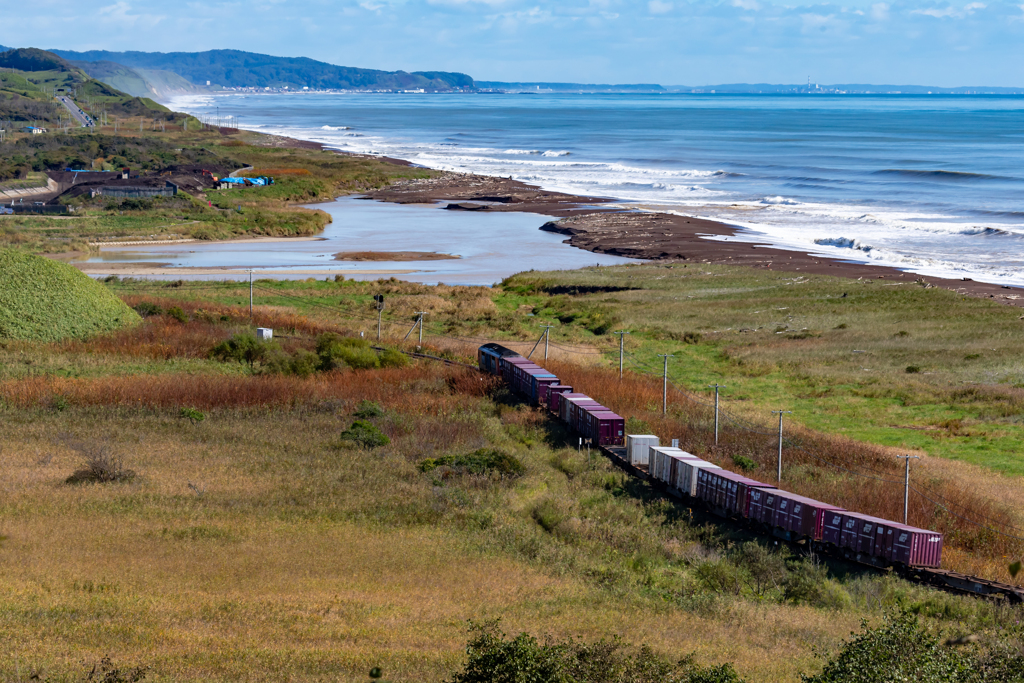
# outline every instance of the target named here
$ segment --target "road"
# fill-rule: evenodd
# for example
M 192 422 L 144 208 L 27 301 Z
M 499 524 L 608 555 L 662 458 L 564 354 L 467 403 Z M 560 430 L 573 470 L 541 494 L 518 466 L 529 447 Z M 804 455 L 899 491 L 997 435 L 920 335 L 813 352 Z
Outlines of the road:
M 58 99 L 82 127 L 91 127 L 95 125 L 92 119 L 74 103 L 75 102 L 68 97 L 64 96 L 58 96 Z

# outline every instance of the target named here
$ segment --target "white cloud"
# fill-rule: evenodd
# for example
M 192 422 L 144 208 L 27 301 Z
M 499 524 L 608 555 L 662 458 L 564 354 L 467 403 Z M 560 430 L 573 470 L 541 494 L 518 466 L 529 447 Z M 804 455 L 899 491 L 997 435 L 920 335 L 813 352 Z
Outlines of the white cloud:
M 674 4 L 671 2 L 666 2 L 663 0 L 650 0 L 648 7 L 651 14 L 664 14 L 670 12 L 674 8 Z
M 757 11 L 761 9 L 760 3 L 756 0 L 732 0 L 732 6 L 750 11 Z
M 889 10 L 890 12 L 890 5 L 886 3 L 876 3 L 871 6 L 871 18 L 877 21 L 887 21 L 890 17 Z

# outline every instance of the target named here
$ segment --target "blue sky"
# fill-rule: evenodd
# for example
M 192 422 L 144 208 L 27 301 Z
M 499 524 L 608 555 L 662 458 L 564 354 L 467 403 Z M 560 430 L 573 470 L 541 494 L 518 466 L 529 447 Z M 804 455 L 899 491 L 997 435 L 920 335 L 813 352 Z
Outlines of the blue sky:
M 668 85 L 743 82 L 799 83 L 809 78 L 818 83 L 908 83 L 944 86 L 977 85 L 1024 86 L 1024 1 L 944 0 L 814 2 L 757 0 L 571 0 L 556 3 L 519 0 L 292 0 L 202 1 L 130 0 L 86 2 L 63 0 L 0 0 L 0 44 L 75 49 L 183 51 L 230 48 L 288 56 L 306 56 L 337 64 L 386 69 L 463 71 L 480 80 L 561 81 L 616 83 L 655 82 Z

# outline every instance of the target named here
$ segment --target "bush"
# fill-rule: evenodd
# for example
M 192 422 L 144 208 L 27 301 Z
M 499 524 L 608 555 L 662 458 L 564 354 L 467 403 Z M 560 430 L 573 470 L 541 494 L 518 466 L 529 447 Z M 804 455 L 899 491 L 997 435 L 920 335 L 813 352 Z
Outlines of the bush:
M 155 315 L 160 315 L 164 312 L 161 306 L 152 303 L 143 301 L 136 305 L 134 309 L 141 317 L 146 318 Z
M 364 339 L 348 337 L 343 337 L 334 333 L 324 333 L 317 340 L 316 352 L 320 359 L 320 369 L 325 370 L 341 369 L 347 367 L 355 369 L 372 369 L 380 366 L 380 360 L 377 354 Z
M 525 473 L 525 468 L 521 462 L 513 456 L 502 451 L 494 449 L 480 449 L 468 455 L 449 455 L 434 459 L 426 459 L 420 463 L 421 472 L 429 472 L 440 467 L 447 467 L 460 473 L 481 474 L 495 472 L 504 477 L 517 477 Z
M 254 372 L 257 363 L 264 364 L 268 362 L 279 348 L 275 342 L 268 342 L 260 340 L 250 333 L 243 333 L 235 336 L 215 346 L 211 351 L 211 357 L 224 361 L 233 361 L 241 363 L 247 363 Z
M 849 607 L 852 601 L 849 595 L 843 587 L 828 577 L 826 568 L 812 558 L 806 559 L 791 567 L 784 586 L 784 599 L 793 603 L 802 604 L 834 610 L 841 610 Z
M 917 374 L 921 372 L 920 366 L 910 365 L 905 368 L 905 373 L 910 374 Z
M 341 433 L 340 438 L 344 441 L 353 441 L 365 448 L 374 448 L 384 446 L 390 444 L 390 439 L 381 430 L 371 423 L 365 420 L 356 420 L 350 427 Z
M 647 646 L 631 648 L 616 640 L 587 643 L 570 638 L 562 643 L 549 638 L 543 643 L 525 632 L 510 638 L 499 630 L 495 621 L 482 625 L 471 625 L 471 632 L 476 633 L 466 648 L 468 659 L 462 671 L 456 673 L 449 683 L 641 683 L 743 683 L 730 665 L 703 667 L 696 664 L 692 654 L 675 664 L 658 656 Z
M 712 592 L 718 593 L 738 595 L 742 587 L 742 573 L 737 566 L 725 559 L 719 559 L 701 563 L 696 569 L 695 574 L 698 581 L 703 587 Z
M 884 616 L 882 625 L 874 629 L 868 628 L 866 621 L 862 622 L 862 632 L 843 646 L 818 675 L 801 677 L 804 683 L 884 683 L 902 681 L 914 681 L 918 683 L 948 683 L 993 680 L 977 667 L 969 654 L 942 647 L 937 635 L 922 628 L 917 616 L 903 612 Z
M 180 417 L 187 419 L 194 425 L 197 424 L 205 419 L 205 415 L 198 410 L 190 407 L 183 407 L 180 411 Z
M 398 350 L 387 348 L 380 354 L 379 361 L 380 366 L 384 368 L 400 368 L 409 365 L 409 358 Z
M 378 417 L 384 415 L 384 408 L 374 401 L 362 400 L 358 405 L 356 410 L 353 414 L 356 418 L 367 419 Z
M 176 306 L 168 308 L 166 312 L 168 316 L 169 316 L 181 323 L 185 323 L 188 322 L 189 318 L 187 314 L 179 307 Z
M 759 466 L 754 460 L 742 455 L 737 454 L 732 456 L 733 463 L 740 469 L 744 471 L 753 471 Z
M 76 471 L 65 480 L 69 484 L 94 483 L 105 483 L 129 481 L 135 477 L 135 472 L 124 467 L 122 458 L 112 453 L 111 449 L 105 444 L 100 444 L 63 439 L 65 445 L 82 455 L 84 459 L 84 466 Z

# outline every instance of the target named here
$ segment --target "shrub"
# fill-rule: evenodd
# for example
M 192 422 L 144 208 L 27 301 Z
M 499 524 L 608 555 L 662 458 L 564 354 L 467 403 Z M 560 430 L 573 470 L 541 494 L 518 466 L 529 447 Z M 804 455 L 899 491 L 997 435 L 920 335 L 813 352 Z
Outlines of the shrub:
M 179 322 L 184 323 L 188 322 L 189 318 L 187 314 L 178 306 L 174 306 L 166 310 L 167 315 Z
M 111 449 L 105 444 L 100 444 L 76 441 L 65 438 L 63 442 L 70 448 L 84 457 L 84 465 L 65 480 L 69 484 L 94 483 L 104 483 L 129 481 L 135 477 L 135 472 L 124 467 L 122 458 L 112 453 Z
M 701 339 L 701 334 L 696 332 L 685 332 L 682 337 L 682 341 L 687 344 L 695 345 L 700 343 Z
M 320 368 L 324 370 L 339 369 L 349 367 L 356 369 L 372 369 L 380 366 L 380 360 L 377 354 L 370 346 L 369 342 L 363 339 L 350 337 L 343 337 L 334 333 L 324 333 L 318 337 L 316 351 L 320 359 Z
M 268 342 L 259 340 L 252 334 L 243 333 L 235 336 L 215 346 L 211 351 L 211 357 L 224 361 L 233 361 L 241 363 L 247 363 L 254 372 L 257 363 L 263 364 L 270 360 L 273 352 L 279 349 L 275 342 Z
M 631 649 L 617 639 L 586 643 L 570 638 L 560 643 L 549 637 L 542 643 L 526 632 L 510 638 L 498 629 L 497 621 L 481 625 L 471 625 L 470 631 L 475 634 L 466 648 L 468 659 L 462 671 L 456 673 L 449 683 L 629 683 L 743 683 L 730 665 L 703 667 L 696 664 L 692 654 L 675 664 L 658 656 L 647 645 Z
M 993 680 L 976 669 L 969 654 L 942 647 L 937 636 L 922 628 L 916 615 L 902 612 L 885 616 L 881 625 L 874 629 L 868 628 L 866 620 L 862 622 L 862 632 L 844 645 L 817 676 L 802 676 L 803 683 L 880 683 L 900 681 L 914 681 L 918 683 L 947 683 Z
M 384 446 L 390 443 L 389 437 L 373 424 L 365 420 L 356 420 L 350 427 L 341 433 L 340 438 L 344 441 L 352 441 L 365 448 L 374 448 Z
M 194 426 L 205 419 L 205 415 L 197 409 L 189 407 L 183 407 L 180 411 L 180 418 L 188 419 Z
M 708 590 L 717 593 L 739 595 L 742 585 L 742 573 L 738 567 L 725 559 L 719 559 L 701 563 L 696 569 L 695 575 L 699 583 Z
M 384 415 L 384 410 L 382 406 L 376 402 L 367 400 L 362 400 L 358 405 L 356 411 L 352 414 L 356 417 L 362 419 L 368 419 L 378 417 Z
M 841 610 L 850 606 L 851 602 L 850 596 L 841 585 L 828 578 L 827 569 L 813 558 L 806 559 L 791 567 L 784 586 L 784 599 L 793 603 L 802 604 L 834 610 Z
M 740 469 L 744 471 L 753 471 L 759 466 L 755 461 L 745 456 L 738 454 L 732 456 L 733 463 Z
M 920 366 L 910 365 L 905 368 L 905 373 L 910 374 L 916 374 L 921 372 Z
M 380 366 L 384 368 L 400 368 L 409 365 L 409 358 L 404 354 L 397 350 L 388 348 L 381 353 L 379 359 Z
M 160 315 L 163 313 L 163 309 L 158 305 L 150 302 L 142 301 L 133 308 L 138 314 L 144 318 L 156 315 Z
M 421 462 L 419 468 L 424 472 L 429 472 L 440 467 L 448 467 L 460 473 L 481 474 L 495 472 L 504 477 L 517 477 L 525 473 L 525 468 L 521 462 L 513 456 L 502 451 L 494 449 L 480 449 L 468 455 L 448 455 L 433 459 L 427 459 Z

